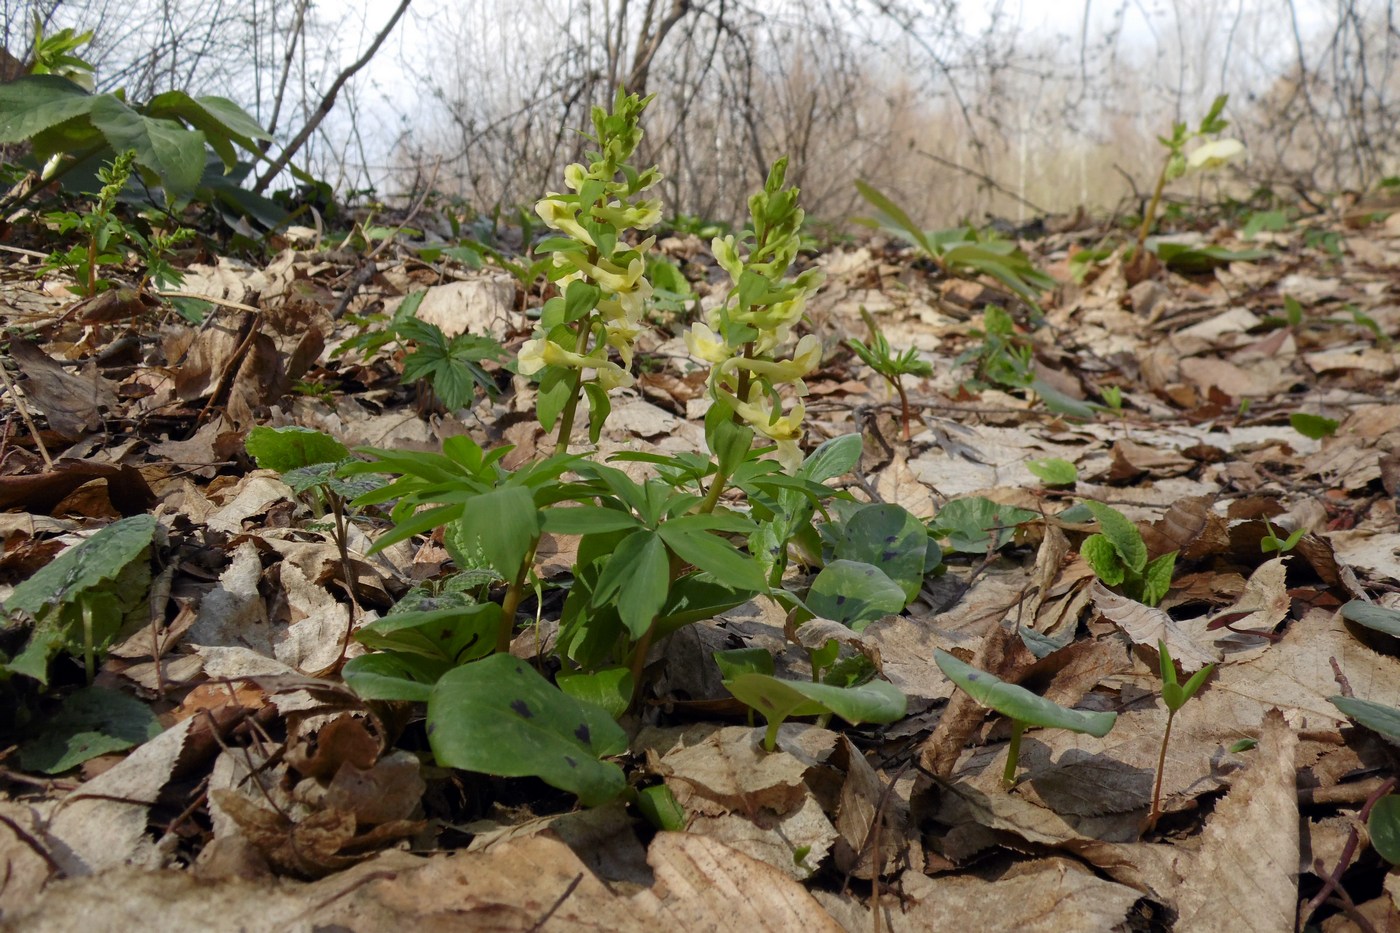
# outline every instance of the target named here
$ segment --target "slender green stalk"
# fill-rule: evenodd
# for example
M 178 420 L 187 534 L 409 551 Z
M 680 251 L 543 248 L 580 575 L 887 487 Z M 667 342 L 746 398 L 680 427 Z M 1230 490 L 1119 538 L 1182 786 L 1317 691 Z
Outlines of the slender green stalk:
M 1007 760 L 1002 779 L 1003 784 L 1008 790 L 1014 786 L 1022 735 L 1026 724 L 1022 721 L 1013 719 L 1010 743 L 1008 750 Z
M 522 562 L 516 577 L 507 588 L 501 603 L 501 616 L 498 629 L 496 649 L 498 653 L 508 653 L 513 634 L 516 613 L 525 591 L 525 584 L 533 563 L 538 539 L 531 546 Z
M 554 454 L 562 454 L 567 452 L 574 425 L 583 382 L 582 370 L 573 370 L 570 394 L 561 413 L 554 449 Z M 580 331 L 576 341 L 577 351 L 580 355 L 585 355 L 591 331 L 592 315 L 587 315 L 579 323 Z
M 95 656 L 94 633 L 92 606 L 88 599 L 81 599 L 84 638 L 84 654 L 85 670 L 87 683 L 91 685 L 95 678 Z
M 1145 827 L 1145 832 L 1150 833 L 1155 827 L 1161 816 L 1160 801 L 1166 755 L 1175 713 L 1175 709 L 1169 709 L 1168 718 L 1159 752 L 1159 756 L 1151 803 L 1150 812 Z
M 1164 162 L 1149 203 L 1144 213 L 1143 220 L 1137 236 L 1135 256 L 1141 254 L 1145 247 L 1145 242 L 1149 234 L 1164 191 L 1170 162 L 1170 157 Z

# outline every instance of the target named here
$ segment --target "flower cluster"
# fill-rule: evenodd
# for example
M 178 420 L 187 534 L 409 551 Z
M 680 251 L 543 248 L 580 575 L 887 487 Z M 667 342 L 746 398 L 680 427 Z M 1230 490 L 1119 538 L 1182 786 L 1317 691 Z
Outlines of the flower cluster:
M 694 323 L 684 337 L 691 355 L 712 365 L 708 385 L 712 398 L 764 437 L 776 442 L 778 458 L 789 470 L 801 463 L 800 442 L 805 408 L 799 400 L 784 409 L 783 385 L 799 398 L 807 393 L 803 379 L 820 364 L 821 342 L 813 335 L 802 336 L 789 358 L 779 356 L 804 312 L 807 299 L 822 285 L 822 271 L 810 268 L 789 281 L 784 277 L 797 255 L 804 212 L 797 206 L 797 189 L 783 189 L 786 158 L 773 165 L 763 190 L 749 199 L 752 228 L 737 239 L 733 235 L 714 239 L 711 252 L 732 281 L 726 300 L 708 312 L 704 321 Z
M 562 292 L 543 306 L 539 329 L 519 352 L 518 373 L 540 377 L 539 418 L 549 430 L 562 413 L 566 416 L 560 430 L 560 445 L 565 445 L 580 387 L 588 388 L 583 371 L 591 370 L 602 393 L 590 392 L 594 438 L 606 416 L 606 390 L 632 384 L 630 369 L 634 341 L 643 328 L 645 310 L 653 289 L 646 276 L 646 254 L 655 240 L 651 236 L 632 246 L 628 241 L 628 231 L 650 229 L 661 221 L 660 200 L 638 197 L 662 178 L 654 167 L 639 171 L 626 163 L 643 136 L 637 121 L 651 99 L 618 92 L 611 112 L 595 106 L 592 114 L 598 151 L 588 153 L 591 165 L 571 164 L 565 171 L 566 192 L 550 192 L 535 205 L 542 222 L 559 234 L 538 244 L 535 251 L 552 253 L 551 277 Z

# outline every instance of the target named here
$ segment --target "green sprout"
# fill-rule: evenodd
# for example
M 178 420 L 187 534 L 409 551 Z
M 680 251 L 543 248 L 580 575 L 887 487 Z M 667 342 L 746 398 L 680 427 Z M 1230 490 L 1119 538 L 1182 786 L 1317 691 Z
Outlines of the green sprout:
M 1161 816 L 1160 802 L 1165 760 L 1175 715 L 1199 690 L 1214 670 L 1215 664 L 1209 664 L 1193 674 L 1184 685 L 1178 682 L 1175 666 L 1164 641 L 1158 640 L 1160 670 L 1162 681 L 1162 698 L 1168 709 L 1168 717 L 1160 749 L 1149 816 L 1146 823 L 1145 832 L 1152 832 Z
M 893 354 L 889 342 L 867 310 L 862 306 L 859 311 L 870 333 L 870 345 L 853 337 L 846 342 L 858 356 L 879 375 L 887 381 L 900 398 L 904 438 L 907 443 L 911 440 L 910 422 L 911 418 L 908 398 L 900 377 L 906 375 L 925 377 L 933 376 L 933 368 L 930 362 L 919 359 L 917 350 L 911 347 L 897 356 Z
M 995 676 L 963 662 L 947 651 L 935 650 L 935 661 L 942 672 L 977 702 L 1011 719 L 1012 731 L 1007 760 L 1002 780 L 1005 788 L 1014 787 L 1022 734 L 1028 726 L 1060 728 L 1101 738 L 1111 730 L 1118 715 L 1112 712 L 1093 712 L 1066 708 L 1035 694 L 1020 686 L 1004 682 Z

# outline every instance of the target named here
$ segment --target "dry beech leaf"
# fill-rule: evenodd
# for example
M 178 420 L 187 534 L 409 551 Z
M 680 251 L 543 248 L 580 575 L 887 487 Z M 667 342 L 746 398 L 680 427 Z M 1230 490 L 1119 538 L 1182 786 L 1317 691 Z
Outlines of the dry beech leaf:
M 1212 640 L 1202 620 L 1176 621 L 1161 609 L 1148 606 L 1112 592 L 1097 580 L 1090 588 L 1096 609 L 1106 618 L 1113 622 L 1136 644 L 1147 646 L 1155 652 L 1159 641 L 1164 641 L 1173 659 L 1187 672 L 1193 672 L 1220 660 L 1220 655 L 1212 646 Z
M 1177 901 L 1179 918 L 1175 929 L 1181 933 L 1242 930 L 1289 933 L 1295 929 L 1295 911 L 1298 900 L 1297 859 L 1299 835 L 1295 755 L 1297 736 L 1277 709 L 1265 713 L 1259 736 L 1259 745 L 1249 756 L 1250 764 L 1215 810 L 1202 835 L 1201 848 L 1193 855 L 1183 852 L 1179 860 L 1182 884 Z
M 803 782 L 810 765 L 785 751 L 765 752 L 760 745 L 763 730 L 736 726 L 718 730 L 696 745 L 674 749 L 660 758 L 658 768 L 682 806 L 692 813 L 719 816 L 732 811 L 751 813 L 763 808 L 782 815 L 800 807 L 809 793 Z

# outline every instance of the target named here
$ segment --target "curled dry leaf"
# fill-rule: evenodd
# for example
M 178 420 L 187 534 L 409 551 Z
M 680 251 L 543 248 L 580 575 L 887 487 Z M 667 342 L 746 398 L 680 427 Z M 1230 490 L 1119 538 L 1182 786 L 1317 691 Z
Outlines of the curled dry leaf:
M 1112 592 L 1099 581 L 1090 585 L 1095 607 L 1103 616 L 1119 626 L 1135 644 L 1148 646 L 1155 651 L 1159 640 L 1165 642 L 1170 653 L 1184 671 L 1191 672 L 1221 660 L 1203 620 L 1176 621 L 1161 609 L 1148 606 Z

